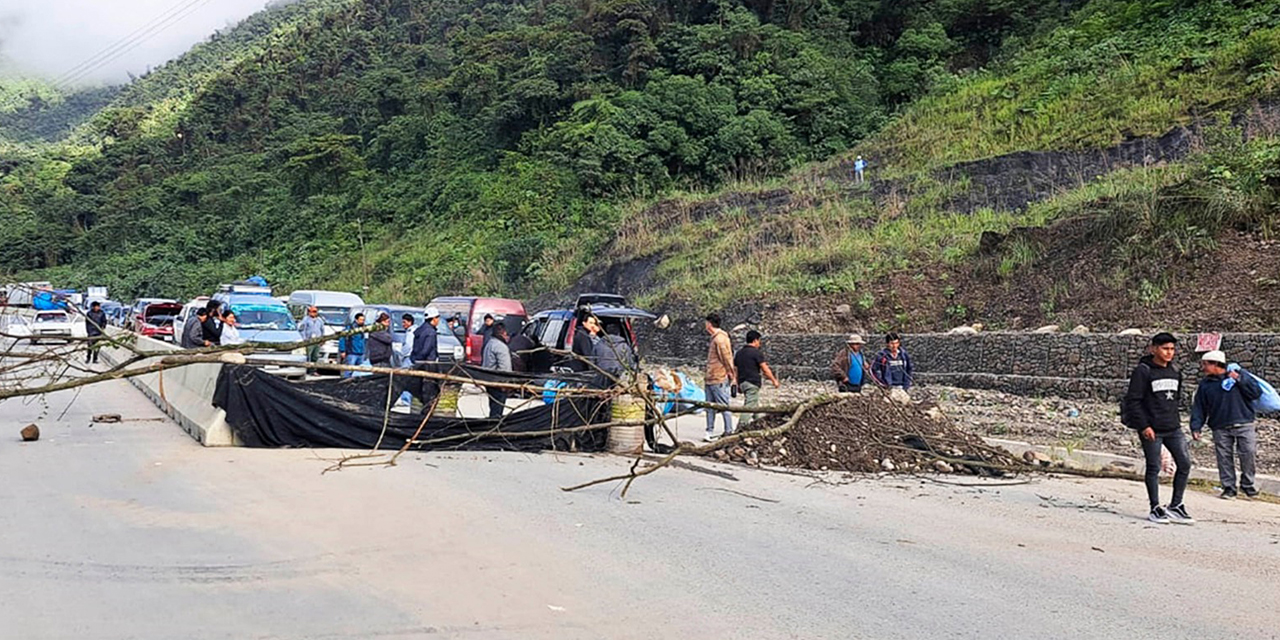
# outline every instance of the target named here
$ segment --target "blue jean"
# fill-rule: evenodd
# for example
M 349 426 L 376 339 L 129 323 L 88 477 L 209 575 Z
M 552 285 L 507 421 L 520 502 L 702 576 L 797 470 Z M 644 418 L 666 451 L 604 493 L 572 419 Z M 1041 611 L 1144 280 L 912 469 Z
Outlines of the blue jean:
M 358 366 L 370 364 L 365 355 L 364 354 L 348 354 L 344 362 L 347 366 Z M 354 376 L 356 372 L 348 371 L 343 371 L 341 375 L 342 378 L 349 378 Z
M 728 380 L 722 383 L 707 385 L 706 394 L 708 403 L 726 405 L 730 404 L 730 392 L 731 384 Z M 710 409 L 706 411 L 707 427 L 707 434 L 714 433 L 715 422 L 717 414 L 723 414 L 724 428 L 723 435 L 727 436 L 733 433 L 734 429 L 732 413 L 727 411 L 716 411 Z

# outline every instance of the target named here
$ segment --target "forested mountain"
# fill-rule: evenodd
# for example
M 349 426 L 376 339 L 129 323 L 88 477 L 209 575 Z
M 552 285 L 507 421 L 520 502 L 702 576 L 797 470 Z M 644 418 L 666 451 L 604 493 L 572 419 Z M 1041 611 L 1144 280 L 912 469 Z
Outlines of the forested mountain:
M 311 0 L 262 13 L 129 87 L 91 123 L 91 149 L 8 173 L 0 264 L 10 270 L 55 268 L 71 279 L 104 279 L 124 292 L 193 292 L 232 275 L 258 270 L 287 283 L 373 288 L 385 296 L 418 299 L 440 290 L 508 291 L 565 284 L 586 264 L 619 217 L 614 203 L 676 188 L 710 187 L 724 180 L 773 173 L 841 151 L 882 126 L 888 115 L 955 70 L 986 63 L 1009 37 L 1028 36 L 1063 16 L 1072 3 L 948 0 L 883 3 L 877 0 L 665 2 L 558 0 L 493 3 L 462 0 Z
M 1275 149 L 1267 108 L 1280 80 L 1280 2 L 1256 0 L 903 0 L 726 0 L 708 1 L 550 0 L 491 3 L 468 0 L 305 0 L 261 13 L 131 84 L 64 146 L 0 166 L 0 270 L 33 270 L 73 284 L 104 282 L 123 294 L 200 292 L 227 278 L 258 272 L 286 285 L 368 290 L 371 298 L 419 302 L 441 291 L 531 294 L 594 285 L 625 290 L 654 305 L 682 302 L 701 307 L 831 296 L 853 302 L 863 324 L 930 327 L 1002 314 L 1055 319 L 1064 308 L 1085 309 L 1089 292 L 1121 292 L 1096 304 L 1101 311 L 1148 309 L 1173 289 L 1161 246 L 1174 245 L 1183 257 L 1215 249 L 1222 232 L 1262 233 L 1270 228 Z M 853 181 L 848 162 L 858 152 L 872 161 L 868 183 Z M 1061 271 L 1065 280 L 1026 275 Z

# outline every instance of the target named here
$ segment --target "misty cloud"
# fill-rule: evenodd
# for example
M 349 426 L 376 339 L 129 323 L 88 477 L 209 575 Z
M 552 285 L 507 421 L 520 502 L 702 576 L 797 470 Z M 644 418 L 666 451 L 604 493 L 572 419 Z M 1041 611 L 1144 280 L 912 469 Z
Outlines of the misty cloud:
M 58 80 L 77 67 L 80 72 L 73 75 L 78 84 L 126 81 L 129 72 L 139 74 L 179 55 L 217 30 L 226 27 L 263 8 L 267 0 L 0 0 L 0 60 L 20 72 Z M 153 26 L 145 40 L 139 38 L 104 55 L 99 54 L 148 25 Z

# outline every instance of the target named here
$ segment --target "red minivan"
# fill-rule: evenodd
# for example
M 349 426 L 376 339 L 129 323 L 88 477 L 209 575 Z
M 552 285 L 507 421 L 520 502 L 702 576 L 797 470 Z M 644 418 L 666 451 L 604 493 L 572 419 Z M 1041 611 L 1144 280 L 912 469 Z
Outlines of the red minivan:
M 482 331 L 486 314 L 493 316 L 495 323 L 504 323 L 510 335 L 517 335 L 528 318 L 522 301 L 512 299 L 477 297 L 439 297 L 432 300 L 428 305 L 437 309 L 441 316 L 441 329 L 445 328 L 447 320 L 451 317 L 456 317 L 459 321 L 455 334 L 464 347 L 465 359 L 467 363 L 477 365 L 481 364 L 483 353 L 484 337 Z

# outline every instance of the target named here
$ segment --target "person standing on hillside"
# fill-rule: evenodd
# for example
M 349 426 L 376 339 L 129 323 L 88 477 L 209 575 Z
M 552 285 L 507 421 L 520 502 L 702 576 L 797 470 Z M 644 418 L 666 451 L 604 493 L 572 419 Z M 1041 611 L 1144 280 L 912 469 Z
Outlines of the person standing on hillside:
M 394 340 L 390 330 L 390 315 L 385 312 L 380 312 L 375 322 L 375 329 L 368 336 L 367 346 L 368 354 L 368 360 L 373 366 L 382 367 L 391 367 L 394 348 Z
M 906 350 L 901 348 L 901 337 L 896 333 L 891 332 L 884 337 L 886 346 L 873 360 L 871 371 L 876 381 L 884 387 L 908 390 L 913 382 L 913 367 L 911 359 Z
M 855 182 L 861 185 L 864 181 L 864 173 L 866 166 L 866 162 L 861 155 L 858 155 L 855 160 L 854 164 Z
M 729 406 L 731 394 L 731 386 L 736 382 L 737 376 L 733 360 L 733 354 L 730 337 L 721 327 L 722 321 L 718 313 L 709 313 L 705 319 L 704 328 L 711 337 L 709 345 L 707 366 L 705 379 L 707 403 Z M 709 441 L 715 439 L 714 428 L 717 414 L 723 414 L 724 429 L 721 436 L 728 436 L 734 432 L 732 412 L 706 409 L 707 428 L 704 440 Z
M 310 341 L 324 336 L 324 322 L 319 316 L 318 308 L 314 306 L 309 306 L 305 316 L 299 325 L 299 332 L 303 341 Z M 316 363 L 319 359 L 321 344 L 317 343 L 306 347 L 306 358 L 308 363 Z
M 89 349 L 86 355 L 86 363 L 97 363 L 99 359 L 100 343 L 104 336 L 104 329 L 107 325 L 106 313 L 102 311 L 100 302 L 94 300 L 90 306 L 90 310 L 85 314 L 86 334 L 89 341 Z
M 482 368 L 508 373 L 512 372 L 512 361 L 510 351 L 507 344 L 508 336 L 505 326 L 501 324 L 494 324 L 492 328 L 482 356 Z M 508 393 L 506 389 L 490 387 L 486 389 L 489 399 L 489 418 L 500 418 L 504 415 Z
M 736 354 L 733 362 L 737 377 L 737 381 L 744 397 L 744 408 L 758 407 L 760 394 L 764 378 L 768 378 L 775 389 L 780 388 L 780 382 L 771 370 L 761 349 L 761 333 L 753 328 L 746 333 L 746 343 Z M 757 418 L 757 414 L 748 414 L 740 425 L 744 428 Z
M 1255 484 L 1257 441 L 1253 403 L 1262 396 L 1262 389 L 1256 378 L 1236 365 L 1227 366 L 1225 353 L 1216 349 L 1204 354 L 1201 359 L 1201 369 L 1204 375 L 1198 385 L 1192 408 L 1190 425 L 1193 438 L 1200 441 L 1202 428 L 1208 426 L 1212 431 L 1223 499 L 1234 499 L 1237 495 L 1235 455 L 1238 451 L 1240 469 L 1239 488 L 1249 497 L 1258 496 Z
M 864 383 L 871 378 L 867 360 L 862 350 L 865 343 L 864 339 L 858 334 L 851 334 L 846 340 L 846 345 L 837 352 L 830 365 L 831 372 L 838 384 L 838 393 L 860 393 Z
M 366 363 L 366 335 L 363 331 L 349 335 L 343 336 L 339 341 L 339 356 L 343 364 L 351 366 L 357 366 Z M 363 313 L 357 313 L 354 317 L 354 322 L 344 327 L 344 332 L 359 331 L 365 327 L 365 317 Z M 343 371 L 341 375 L 344 378 L 351 378 L 355 373 L 351 371 Z
M 203 325 L 208 313 L 207 308 L 203 307 L 196 309 L 195 313 L 188 317 L 184 325 L 180 346 L 184 349 L 198 349 L 210 345 L 203 337 Z
M 1189 524 L 1195 523 L 1182 503 L 1191 468 L 1191 463 L 1186 440 L 1181 430 L 1179 407 L 1181 387 L 1181 376 L 1173 361 L 1176 355 L 1176 337 L 1166 332 L 1161 332 L 1152 337 L 1148 354 L 1142 358 L 1131 374 L 1127 391 L 1122 402 L 1122 423 L 1140 434 L 1146 465 L 1144 478 L 1150 504 L 1149 521 L 1161 524 L 1176 523 Z M 1172 498 L 1168 507 L 1161 506 L 1159 498 L 1159 475 L 1162 467 L 1161 452 L 1162 447 L 1168 450 L 1176 463 Z

